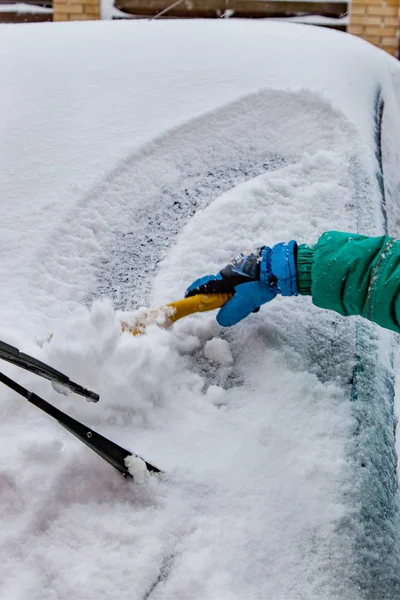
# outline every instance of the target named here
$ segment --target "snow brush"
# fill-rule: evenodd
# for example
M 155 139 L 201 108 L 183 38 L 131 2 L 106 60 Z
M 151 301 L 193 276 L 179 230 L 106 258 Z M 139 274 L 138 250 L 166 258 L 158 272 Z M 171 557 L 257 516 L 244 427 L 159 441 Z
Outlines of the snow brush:
M 232 294 L 225 293 L 221 294 L 199 294 L 176 301 L 170 303 L 155 309 L 145 311 L 133 319 L 132 322 L 122 321 L 121 326 L 122 331 L 131 333 L 133 335 L 140 335 L 144 333 L 149 325 L 155 324 L 164 327 L 168 327 L 178 320 L 186 316 L 199 312 L 207 312 L 222 307 L 232 296 Z
M 169 303 L 155 309 L 145 310 L 138 315 L 134 316 L 131 320 L 121 320 L 121 332 L 128 332 L 135 336 L 144 334 L 148 326 L 155 325 L 166 328 L 170 327 L 173 323 L 182 318 L 198 312 L 207 312 L 221 307 L 231 298 L 233 294 L 227 293 L 219 294 L 199 294 Z M 53 332 L 46 339 L 39 342 L 40 348 L 45 343 L 51 342 L 54 336 Z

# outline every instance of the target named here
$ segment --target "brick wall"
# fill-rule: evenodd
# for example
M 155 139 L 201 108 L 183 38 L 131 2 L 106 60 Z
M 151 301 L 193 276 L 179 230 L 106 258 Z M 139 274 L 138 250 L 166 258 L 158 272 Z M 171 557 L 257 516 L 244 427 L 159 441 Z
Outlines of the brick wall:
M 399 57 L 399 36 L 400 22 L 399 18 L 400 0 L 353 0 L 350 9 L 350 23 L 348 29 L 349 33 L 359 36 L 393 55 Z
M 53 20 L 58 21 L 96 20 L 100 19 L 100 0 L 53 0 Z

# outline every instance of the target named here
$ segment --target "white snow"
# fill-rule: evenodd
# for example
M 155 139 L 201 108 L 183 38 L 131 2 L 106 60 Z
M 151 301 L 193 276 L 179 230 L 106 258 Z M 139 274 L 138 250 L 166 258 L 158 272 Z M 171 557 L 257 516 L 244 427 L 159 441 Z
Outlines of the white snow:
M 132 476 L 135 483 L 143 483 L 146 479 L 149 473 L 147 469 L 145 461 L 139 457 L 134 455 L 128 455 L 125 460 L 125 463 L 127 467 L 129 472 Z
M 100 7 L 101 19 L 106 20 L 111 20 L 115 17 L 119 18 L 120 17 L 127 19 L 129 18 L 133 18 L 133 16 L 127 13 L 125 13 L 117 8 L 115 6 L 114 0 L 101 0 Z
M 218 338 L 214 338 L 206 343 L 204 347 L 204 356 L 211 361 L 213 361 L 220 365 L 227 366 L 233 363 L 233 359 L 232 354 L 230 350 L 228 342 L 224 340 Z
M 140 459 L 127 457 L 127 465 L 140 484 L 128 481 L 48 417 L 6 388 L 0 388 L 0 504 L 1 508 L 0 597 L 6 600 L 100 599 L 280 600 L 361 599 L 360 542 L 362 535 L 358 473 L 349 457 L 355 425 L 349 394 L 355 353 L 356 319 L 344 319 L 313 307 L 309 298 L 278 298 L 232 330 L 222 330 L 211 313 L 184 318 L 168 330 L 151 323 L 142 336 L 121 333 L 120 319 L 141 306 L 155 307 L 180 298 L 193 278 L 218 270 L 239 251 L 290 239 L 312 243 L 328 228 L 381 233 L 383 226 L 375 151 L 374 108 L 377 88 L 385 95 L 384 154 L 390 232 L 400 236 L 395 197 L 400 188 L 398 165 L 400 67 L 395 60 L 361 40 L 337 32 L 299 25 L 225 19 L 214 21 L 107 22 L 0 26 L 0 196 L 1 308 L 0 338 L 35 356 L 100 394 L 100 403 L 92 404 L 75 395 L 59 395 L 47 382 L 4 363 L 4 372 L 79 420 L 163 470 L 163 476 L 145 476 Z M 389 363 L 393 334 L 379 330 L 374 334 L 383 368 Z M 396 571 L 397 557 L 385 551 L 378 553 L 389 572 Z M 40 348 L 36 341 L 54 332 L 54 337 Z M 376 579 L 392 592 L 391 580 Z
M 52 14 L 54 9 L 45 7 L 17 2 L 12 4 L 0 4 L 0 12 L 11 12 L 15 13 L 28 14 L 28 13 L 33 14 L 37 13 L 48 14 Z
M 273 20 L 290 22 L 295 23 L 311 24 L 321 26 L 348 26 L 350 21 L 348 16 L 338 17 L 339 18 L 330 17 L 326 17 L 322 15 L 298 15 L 300 16 L 276 18 L 273 18 Z

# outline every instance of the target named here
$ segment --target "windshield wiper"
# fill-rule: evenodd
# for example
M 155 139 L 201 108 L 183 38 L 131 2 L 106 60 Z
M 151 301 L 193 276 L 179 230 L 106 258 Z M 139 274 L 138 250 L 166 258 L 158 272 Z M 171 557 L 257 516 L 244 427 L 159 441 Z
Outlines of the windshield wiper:
M 23 369 L 49 380 L 54 383 L 66 388 L 75 393 L 85 397 L 89 402 L 98 402 L 100 398 L 98 394 L 79 385 L 71 381 L 67 376 L 50 366 L 29 355 L 22 353 L 15 347 L 0 340 L 0 358 Z M 55 385 L 55 391 L 59 391 Z
M 29 402 L 50 416 L 92 450 L 100 456 L 122 474 L 125 478 L 133 478 L 125 460 L 131 456 L 143 460 L 149 472 L 161 473 L 160 469 L 148 462 L 138 455 L 120 446 L 79 421 L 74 419 L 39 396 L 23 387 L 0 371 L 0 382 L 4 384 L 23 397 Z M 22 353 L 16 348 L 0 340 L 0 358 L 23 369 L 36 374 L 51 381 L 55 390 L 62 392 L 62 388 L 66 388 L 85 397 L 89 402 L 98 402 L 99 398 L 98 394 L 73 382 L 65 375 L 48 365 L 26 354 Z M 57 386 L 61 386 L 61 390 L 57 390 Z

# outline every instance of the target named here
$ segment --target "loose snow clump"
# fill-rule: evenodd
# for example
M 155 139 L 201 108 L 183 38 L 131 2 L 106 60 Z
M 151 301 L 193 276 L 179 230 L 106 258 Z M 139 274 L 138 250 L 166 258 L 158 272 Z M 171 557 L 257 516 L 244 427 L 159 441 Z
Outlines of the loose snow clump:
M 225 405 L 227 402 L 227 397 L 226 390 L 220 386 L 216 385 L 210 385 L 207 390 L 206 395 L 207 397 L 214 405 L 219 406 Z
M 125 464 L 133 478 L 136 483 L 143 483 L 145 480 L 148 472 L 145 461 L 139 457 L 135 455 L 128 455 L 125 459 Z
M 218 338 L 214 338 L 206 343 L 204 349 L 204 355 L 206 358 L 223 366 L 227 366 L 232 365 L 233 359 L 229 345 L 227 341 Z

